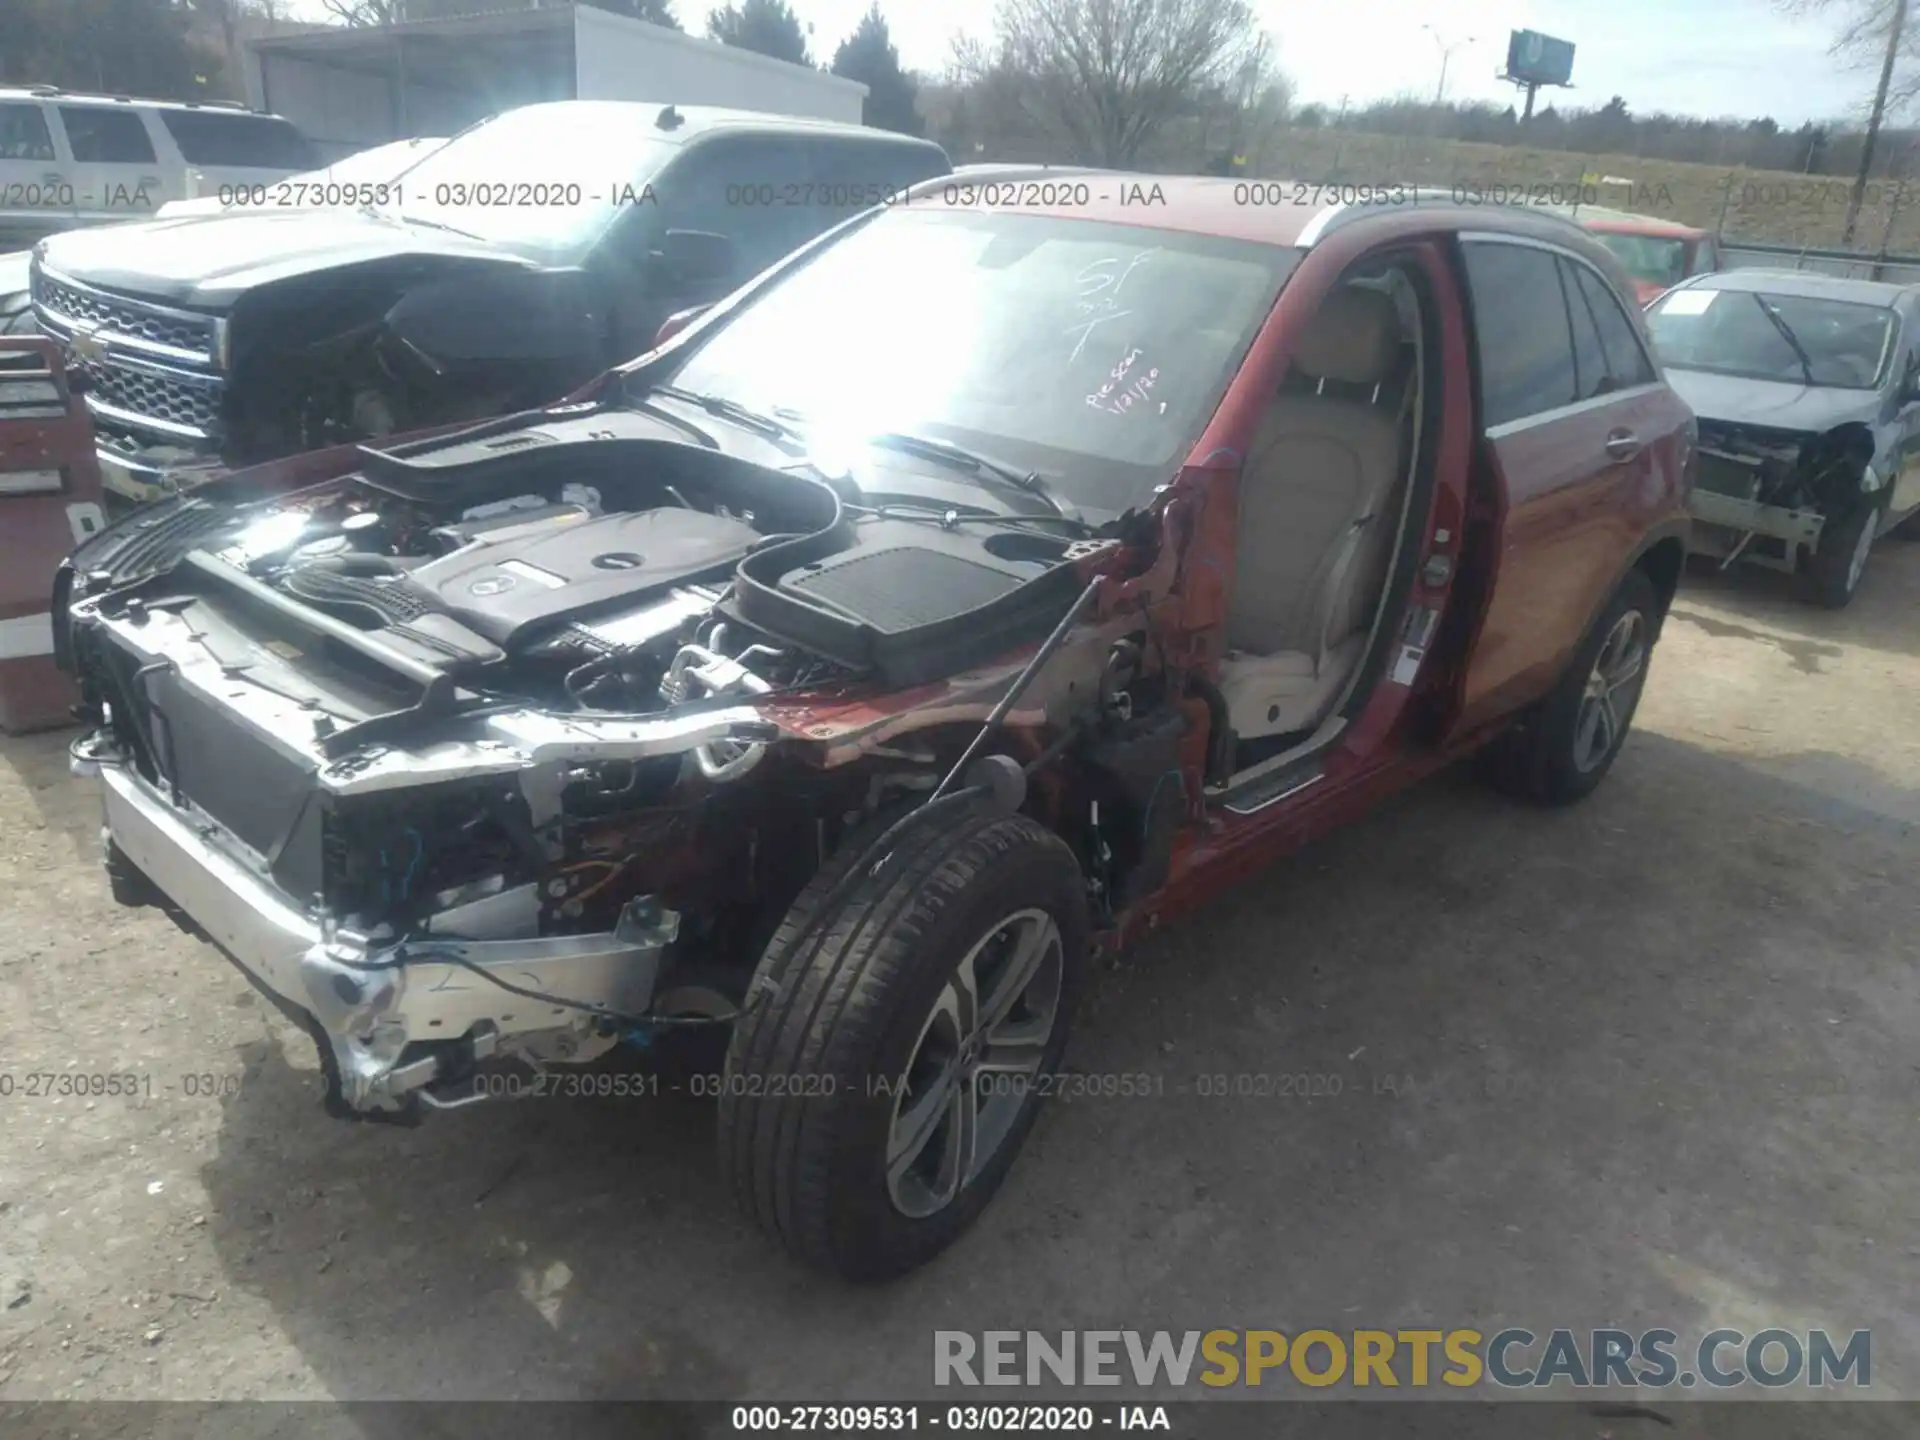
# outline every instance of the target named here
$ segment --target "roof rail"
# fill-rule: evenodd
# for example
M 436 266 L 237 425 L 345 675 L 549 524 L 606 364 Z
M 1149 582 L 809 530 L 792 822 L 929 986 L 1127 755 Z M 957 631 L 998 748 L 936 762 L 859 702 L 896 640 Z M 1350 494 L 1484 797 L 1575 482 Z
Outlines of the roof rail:
M 1563 211 L 1556 211 L 1540 204 L 1523 200 L 1476 203 L 1463 197 L 1456 188 L 1433 186 L 1378 186 L 1353 188 L 1372 190 L 1370 194 L 1352 201 L 1332 204 L 1320 211 L 1303 231 L 1298 243 L 1310 247 L 1331 230 L 1347 224 L 1365 214 L 1407 205 L 1455 208 L 1470 211 L 1519 211 L 1548 217 L 1583 235 L 1589 234 L 1578 220 Z
M 59 86 L 45 84 L 26 86 L 26 93 L 33 96 L 52 96 L 64 93 Z

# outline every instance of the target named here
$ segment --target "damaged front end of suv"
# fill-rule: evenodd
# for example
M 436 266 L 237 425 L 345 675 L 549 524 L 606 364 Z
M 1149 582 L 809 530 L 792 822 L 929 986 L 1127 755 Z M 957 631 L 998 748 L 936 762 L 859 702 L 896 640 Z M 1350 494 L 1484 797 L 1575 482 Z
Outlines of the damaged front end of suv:
M 869 517 L 856 532 L 834 485 L 806 467 L 782 471 L 682 442 L 626 411 L 352 456 L 333 477 L 277 486 L 252 471 L 141 511 L 78 550 L 56 594 L 58 646 L 94 727 L 72 754 L 104 789 L 109 876 L 123 903 L 157 905 L 223 950 L 318 1043 L 335 1113 L 388 1119 L 479 1098 L 475 1075 L 493 1064 L 581 1063 L 669 1028 L 737 1017 L 756 961 L 802 887 L 846 837 L 938 790 L 1020 669 L 994 660 L 1062 625 L 1124 544 Z M 1007 720 L 1014 740 L 1072 731 L 1112 671 L 1105 642 L 1063 648 Z

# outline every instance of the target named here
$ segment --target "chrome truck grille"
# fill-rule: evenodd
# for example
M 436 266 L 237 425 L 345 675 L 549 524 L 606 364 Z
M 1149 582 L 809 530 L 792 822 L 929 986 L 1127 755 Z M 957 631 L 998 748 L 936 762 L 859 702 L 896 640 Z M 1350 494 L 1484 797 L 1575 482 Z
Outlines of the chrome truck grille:
M 103 292 L 42 268 L 36 260 L 30 279 L 35 318 L 42 332 L 64 343 L 71 367 L 87 381 L 86 401 L 103 436 L 134 448 L 156 445 L 211 451 L 218 447 L 224 376 L 219 372 L 222 320 Z

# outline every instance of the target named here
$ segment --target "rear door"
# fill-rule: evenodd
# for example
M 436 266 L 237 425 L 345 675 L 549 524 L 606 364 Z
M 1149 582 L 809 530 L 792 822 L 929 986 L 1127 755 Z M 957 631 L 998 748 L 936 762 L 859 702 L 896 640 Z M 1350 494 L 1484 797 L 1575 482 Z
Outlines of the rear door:
M 1489 233 L 1461 237 L 1473 321 L 1479 452 L 1475 468 L 1477 517 L 1470 544 L 1482 592 L 1481 622 L 1462 681 L 1452 731 L 1458 735 L 1538 698 L 1553 684 L 1628 563 L 1648 520 L 1658 512 L 1678 478 L 1686 410 L 1660 379 L 1612 284 L 1583 259 L 1549 244 Z
M 164 191 L 160 161 L 143 115 L 129 105 L 60 102 L 51 107 L 71 154 L 78 214 L 84 220 L 122 220 L 149 215 L 164 199 L 175 198 Z M 180 177 L 175 177 L 174 190 L 179 189 Z
M 0 250 L 13 248 L 70 225 L 75 215 L 76 197 L 71 159 L 58 150 L 44 104 L 34 99 L 0 100 Z

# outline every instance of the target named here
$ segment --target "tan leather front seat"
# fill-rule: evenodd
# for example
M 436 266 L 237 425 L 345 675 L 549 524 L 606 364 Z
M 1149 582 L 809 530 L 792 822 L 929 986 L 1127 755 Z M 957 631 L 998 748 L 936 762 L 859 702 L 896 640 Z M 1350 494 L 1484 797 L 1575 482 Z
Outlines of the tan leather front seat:
M 1351 284 L 1329 294 L 1295 350 L 1295 370 L 1315 381 L 1334 383 L 1340 393 L 1285 393 L 1272 402 L 1242 472 L 1235 575 L 1228 616 L 1222 686 L 1235 730 L 1243 740 L 1313 728 L 1328 713 L 1360 657 L 1395 523 L 1391 501 L 1402 488 L 1400 410 L 1395 397 L 1377 393 L 1395 371 L 1401 340 L 1397 311 L 1387 291 Z

